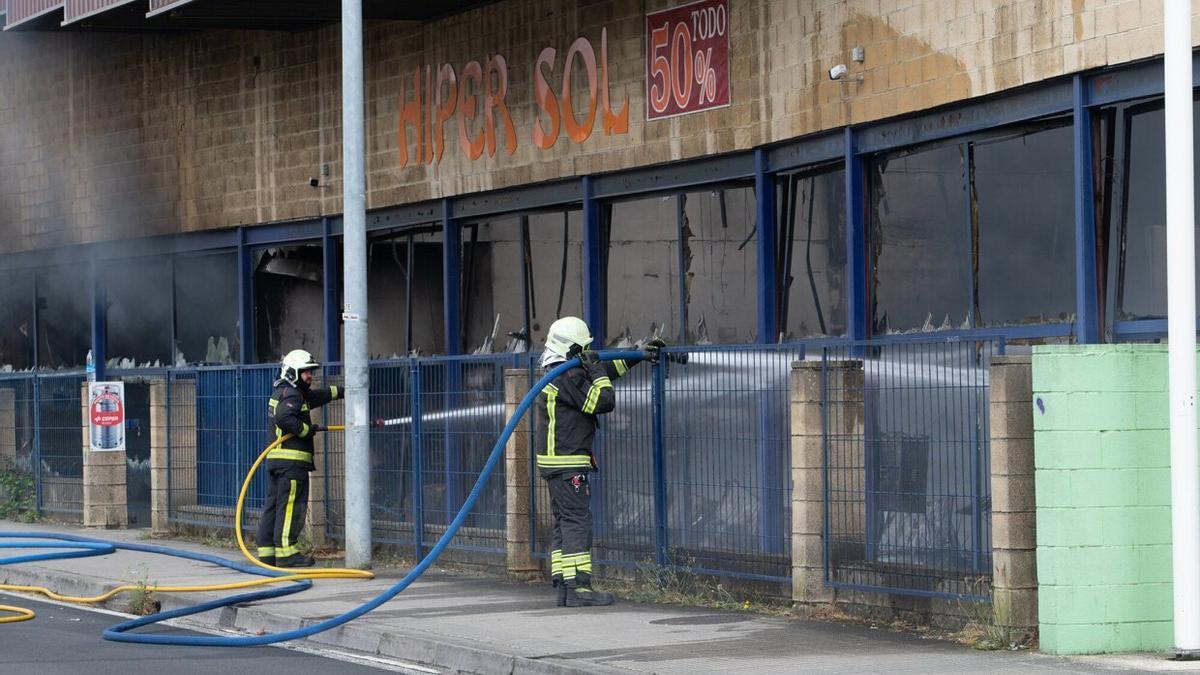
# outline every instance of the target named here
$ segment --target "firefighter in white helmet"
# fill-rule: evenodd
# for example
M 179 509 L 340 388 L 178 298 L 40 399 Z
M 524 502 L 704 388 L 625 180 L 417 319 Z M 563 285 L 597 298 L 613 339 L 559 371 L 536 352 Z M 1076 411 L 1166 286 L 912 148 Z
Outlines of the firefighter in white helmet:
M 581 365 L 564 372 L 543 388 L 537 399 L 544 434 L 538 434 L 536 459 L 540 475 L 548 482 L 553 518 L 553 536 L 551 556 L 552 580 L 557 589 L 557 605 L 573 607 L 609 605 L 615 600 L 611 594 L 594 590 L 592 583 L 592 522 L 588 473 L 597 469 L 592 447 L 598 416 L 612 411 L 616 403 L 612 381 L 626 373 L 631 365 L 624 360 L 602 361 L 589 348 L 593 339 L 588 326 L 578 317 L 563 317 L 549 326 L 541 366 L 548 369 L 578 356 Z M 645 347 L 651 360 L 657 360 L 658 351 L 664 344 L 656 339 Z
M 281 567 L 310 567 L 315 559 L 299 550 L 298 542 L 306 517 L 310 472 L 314 470 L 314 435 L 325 429 L 311 421 L 311 410 L 343 397 L 344 391 L 335 385 L 327 388 L 312 388 L 313 371 L 321 366 L 307 350 L 295 349 L 284 356 L 269 407 L 277 439 L 285 435 L 292 435 L 267 454 L 266 469 L 268 476 L 268 491 L 257 537 L 257 555 L 262 562 Z

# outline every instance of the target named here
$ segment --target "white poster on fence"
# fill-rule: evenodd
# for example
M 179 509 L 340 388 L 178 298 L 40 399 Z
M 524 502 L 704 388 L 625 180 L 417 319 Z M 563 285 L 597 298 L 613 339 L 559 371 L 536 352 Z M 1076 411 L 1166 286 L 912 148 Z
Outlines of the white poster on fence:
M 125 420 L 124 387 L 123 382 L 90 382 L 89 387 L 89 407 L 90 451 L 97 452 L 123 451 L 125 447 Z

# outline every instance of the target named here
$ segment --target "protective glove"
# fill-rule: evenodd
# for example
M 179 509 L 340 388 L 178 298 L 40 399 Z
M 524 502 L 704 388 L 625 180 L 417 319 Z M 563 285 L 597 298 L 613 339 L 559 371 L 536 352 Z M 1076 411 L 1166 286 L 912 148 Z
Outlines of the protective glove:
M 591 350 L 583 350 L 578 355 L 581 365 L 586 369 L 591 369 L 592 367 L 600 364 L 601 360 L 596 352 Z
M 319 432 L 327 431 L 327 428 L 315 423 L 310 426 L 310 437 L 314 435 Z
M 647 354 L 647 360 L 653 364 L 658 362 L 661 356 L 660 350 L 667 345 L 664 341 L 658 338 L 654 338 L 643 345 L 643 349 Z

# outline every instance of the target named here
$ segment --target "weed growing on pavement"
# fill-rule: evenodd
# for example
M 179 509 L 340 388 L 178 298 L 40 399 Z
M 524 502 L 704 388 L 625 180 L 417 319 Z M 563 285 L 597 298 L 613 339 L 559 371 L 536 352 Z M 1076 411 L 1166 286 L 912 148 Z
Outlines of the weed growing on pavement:
M 36 497 L 33 476 L 6 461 L 0 468 L 0 519 L 14 520 L 27 523 L 36 521 L 37 517 L 35 501 Z
M 148 580 L 148 573 L 144 569 L 141 577 L 134 582 L 135 588 L 129 592 L 129 598 L 125 609 L 127 613 L 139 616 L 144 616 L 157 613 L 161 610 L 161 603 L 155 598 L 152 588 L 153 584 Z
M 637 565 L 632 579 L 607 583 L 617 594 L 637 602 L 661 604 L 676 604 L 711 608 L 721 610 L 733 610 L 775 615 L 788 615 L 791 610 L 788 604 L 728 587 L 717 578 L 694 572 L 696 561 L 690 557 L 669 561 L 663 568 L 648 560 Z
M 993 602 L 958 601 L 959 607 L 963 610 L 963 614 L 970 617 L 970 622 L 955 635 L 955 640 L 979 650 L 990 651 L 1020 648 L 1024 640 L 1014 641 L 1009 619 L 1011 609 L 1006 600 L 1006 596 L 997 596 L 993 595 Z M 972 595 L 981 595 L 985 593 L 988 579 L 982 577 L 970 581 Z

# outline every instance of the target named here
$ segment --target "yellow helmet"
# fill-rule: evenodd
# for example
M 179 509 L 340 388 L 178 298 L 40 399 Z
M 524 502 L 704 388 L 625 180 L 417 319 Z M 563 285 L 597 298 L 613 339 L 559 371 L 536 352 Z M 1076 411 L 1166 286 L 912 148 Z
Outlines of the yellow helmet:
M 586 349 L 591 343 L 593 339 L 586 323 L 577 317 L 570 316 L 557 319 L 548 329 L 546 340 L 546 350 L 565 359 L 573 356 L 576 349 L 581 350 Z
M 294 386 L 298 386 L 300 372 L 321 367 L 309 351 L 302 349 L 295 349 L 286 354 L 282 359 L 280 375 L 280 379 L 288 382 Z

